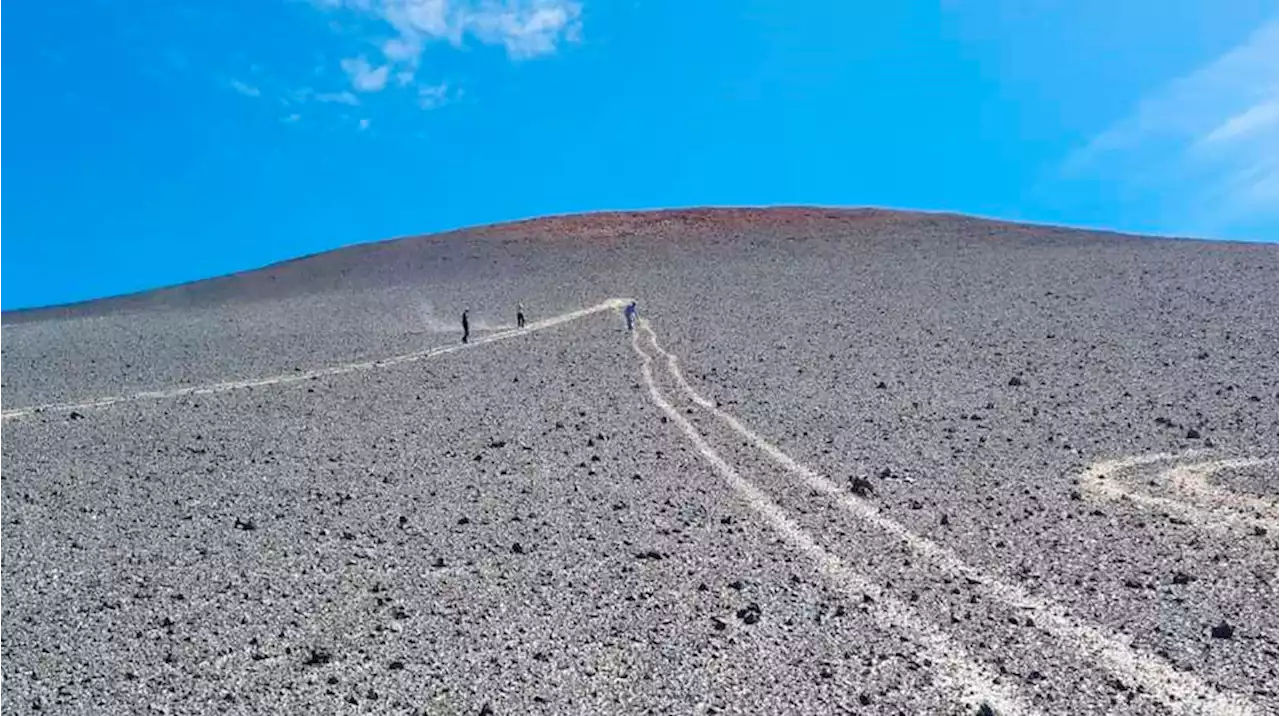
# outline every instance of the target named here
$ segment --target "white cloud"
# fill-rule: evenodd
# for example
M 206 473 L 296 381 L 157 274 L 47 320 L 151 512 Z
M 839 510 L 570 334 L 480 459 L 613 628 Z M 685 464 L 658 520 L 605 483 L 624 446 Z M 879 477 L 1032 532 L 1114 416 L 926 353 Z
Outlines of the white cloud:
M 349 91 L 341 91 L 343 92 L 322 93 L 318 93 L 314 95 L 315 100 L 324 103 L 334 103 L 354 106 L 359 104 L 359 100 L 354 94 Z
M 231 89 L 245 96 L 252 97 L 260 97 L 262 93 L 259 88 L 245 83 L 239 80 L 232 79 L 229 83 Z
M 381 90 L 385 87 L 391 67 L 386 65 L 375 68 L 363 56 L 355 58 L 342 59 L 341 65 L 351 81 L 353 88 L 360 92 L 376 92 Z
M 522 59 L 555 52 L 557 44 L 561 38 L 576 42 L 579 31 L 578 17 L 580 10 L 576 4 L 565 2 L 544 2 L 531 4 L 513 3 L 504 7 L 489 5 L 480 11 L 466 16 L 469 30 L 483 42 L 503 45 L 513 59 Z
M 422 50 L 421 44 L 414 38 L 404 37 L 397 37 L 384 42 L 381 48 L 384 56 L 391 62 L 402 63 L 416 63 Z
M 1170 225 L 1189 226 L 1198 232 L 1215 233 L 1239 224 L 1277 215 L 1280 184 L 1278 166 L 1280 122 L 1280 62 L 1278 58 L 1280 35 L 1274 21 L 1256 30 L 1245 42 L 1202 67 L 1159 88 L 1140 101 L 1132 113 L 1097 136 L 1090 143 L 1070 156 L 1062 168 L 1067 176 L 1117 181 L 1128 195 L 1148 198 L 1158 204 Z
M 301 115 L 297 113 L 292 113 L 285 116 L 279 120 L 283 123 L 290 124 L 299 122 L 301 119 Z
M 344 34 L 354 27 L 361 27 L 371 49 L 381 57 L 364 54 L 340 61 L 352 91 L 315 94 L 312 100 L 353 105 L 359 104 L 358 94 L 380 92 L 391 86 L 413 94 L 419 106 L 429 110 L 456 100 L 461 93 L 445 84 L 420 86 L 418 79 L 424 53 L 430 45 L 441 43 L 461 48 L 466 40 L 502 48 L 511 60 L 524 60 L 556 53 L 562 44 L 581 40 L 581 6 L 579 0 L 311 0 L 313 6 L 332 15 L 330 23 L 341 27 Z M 324 74 L 323 66 L 316 69 L 317 75 Z
M 396 34 L 381 44 L 381 50 L 387 62 L 402 68 L 417 69 L 424 47 L 434 41 L 443 41 L 459 47 L 468 35 L 485 44 L 503 46 L 512 59 L 521 60 L 554 53 L 562 42 L 579 40 L 581 28 L 581 5 L 575 0 L 324 0 L 320 6 L 330 11 L 341 8 L 370 17 L 387 26 Z
M 359 120 L 358 126 L 360 131 L 364 131 L 368 129 L 371 123 L 370 119 L 364 118 Z
M 424 109 L 434 109 L 444 105 L 451 101 L 449 90 L 449 86 L 446 82 L 431 86 L 423 86 L 418 88 L 418 105 Z
M 1241 112 L 1227 119 L 1200 140 L 1196 146 L 1208 147 L 1217 144 L 1240 140 L 1260 131 L 1275 127 L 1280 117 L 1280 104 L 1275 96 Z

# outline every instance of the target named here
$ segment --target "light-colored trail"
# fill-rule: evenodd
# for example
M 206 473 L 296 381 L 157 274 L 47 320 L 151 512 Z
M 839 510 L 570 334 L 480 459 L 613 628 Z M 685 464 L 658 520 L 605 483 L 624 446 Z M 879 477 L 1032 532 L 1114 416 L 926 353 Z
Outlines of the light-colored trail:
M 980 587 L 991 597 L 1013 607 L 1038 611 L 1035 623 L 1064 644 L 1112 673 L 1130 686 L 1137 686 L 1175 713 L 1198 713 L 1219 716 L 1255 713 L 1248 702 L 1237 696 L 1223 693 L 1191 674 L 1177 671 L 1164 660 L 1131 647 L 1122 635 L 1077 621 L 1060 605 L 967 564 L 953 551 L 911 530 L 810 468 L 798 462 L 693 389 L 684 377 L 676 357 L 662 347 L 649 321 L 642 319 L 639 328 L 646 333 L 655 351 L 666 359 L 668 372 L 692 402 L 718 418 L 780 466 L 800 478 L 814 491 L 828 496 L 854 517 L 895 537 L 908 546 L 917 556 L 949 576 L 966 579 Z
M 1206 459 L 1203 451 L 1193 451 L 1182 455 L 1154 454 L 1095 463 L 1080 476 L 1081 493 L 1107 500 L 1124 500 L 1161 512 L 1180 517 L 1202 528 L 1238 531 L 1242 528 L 1262 529 L 1274 539 L 1276 535 L 1277 503 L 1258 497 L 1233 493 L 1209 482 L 1208 477 L 1217 471 L 1254 467 L 1267 464 L 1270 460 L 1260 458 Z M 1119 479 L 1120 475 L 1135 468 L 1160 462 L 1173 462 L 1172 466 L 1160 472 L 1156 479 L 1183 497 L 1179 498 L 1145 493 Z
M 517 337 L 556 326 L 606 311 L 619 309 L 626 304 L 626 299 L 613 298 L 591 307 L 562 314 L 526 324 L 524 328 L 511 329 L 476 338 L 465 344 L 452 344 L 383 359 L 357 362 L 269 377 L 225 382 L 213 384 L 104 397 L 87 401 L 44 404 L 2 411 L 2 420 L 10 420 L 41 412 L 99 409 L 123 403 L 151 400 L 161 400 L 226 392 L 251 388 L 304 382 L 317 378 L 369 370 L 420 361 Z
M 975 707 L 984 700 L 1001 714 L 1008 715 L 1037 713 L 1011 685 L 1002 682 L 993 671 L 970 657 L 965 650 L 935 625 L 921 618 L 908 606 L 852 570 L 841 560 L 820 546 L 810 534 L 786 515 L 785 511 L 749 480 L 743 477 L 714 450 L 697 430 L 662 394 L 654 380 L 651 365 L 653 359 L 640 346 L 638 331 L 632 333 L 632 347 L 642 360 L 641 371 L 652 401 L 669 419 L 677 425 L 698 451 L 724 479 L 733 490 L 789 544 L 814 562 L 818 570 L 833 583 L 853 597 L 870 596 L 871 615 L 885 627 L 903 634 L 922 647 L 937 670 L 939 679 L 950 696 Z

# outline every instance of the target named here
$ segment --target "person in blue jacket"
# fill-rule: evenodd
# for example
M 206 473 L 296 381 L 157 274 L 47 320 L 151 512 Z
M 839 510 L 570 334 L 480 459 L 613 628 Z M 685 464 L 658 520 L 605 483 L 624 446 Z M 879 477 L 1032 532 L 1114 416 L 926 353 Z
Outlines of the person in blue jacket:
M 626 317 L 627 325 L 629 331 L 633 330 L 637 312 L 636 302 L 632 300 L 626 307 L 624 312 Z

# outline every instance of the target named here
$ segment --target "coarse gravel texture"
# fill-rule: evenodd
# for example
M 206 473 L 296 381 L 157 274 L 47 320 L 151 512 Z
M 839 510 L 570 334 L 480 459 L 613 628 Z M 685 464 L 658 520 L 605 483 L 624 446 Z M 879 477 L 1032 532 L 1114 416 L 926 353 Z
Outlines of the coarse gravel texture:
M 979 699 L 962 691 L 919 633 L 885 618 L 896 602 L 1040 713 L 1195 713 L 1203 704 L 1170 701 L 1068 638 L 1041 614 L 1000 601 L 981 585 L 941 569 L 778 463 L 685 393 L 647 340 L 655 390 L 762 499 L 749 499 L 653 401 L 620 314 L 611 311 L 412 363 L 205 395 L 130 401 L 102 408 L 56 408 L 4 420 L 2 485 L 3 697 L 6 712 L 97 713 L 976 713 Z M 695 390 L 841 490 L 861 477 L 862 503 L 1000 584 L 1013 585 L 1206 690 L 1265 714 L 1277 704 L 1277 531 L 1197 518 L 1201 514 L 1275 521 L 1277 453 L 1277 247 L 1153 239 L 878 210 L 774 209 L 616 213 L 546 219 L 344 249 L 242 274 L 124 298 L 3 315 L 3 410 L 278 375 L 456 344 L 460 310 L 470 308 L 476 337 L 512 327 L 517 301 L 535 321 L 618 297 L 633 297 Z M 1175 513 L 1095 494 L 1082 476 L 1100 461 L 1166 454 L 1104 476 L 1127 491 L 1187 502 L 1168 476 L 1174 466 L 1252 458 L 1206 478 L 1235 501 Z M 875 587 L 862 592 L 832 577 L 817 552 Z M 771 503 L 815 547 L 804 549 L 761 510 Z

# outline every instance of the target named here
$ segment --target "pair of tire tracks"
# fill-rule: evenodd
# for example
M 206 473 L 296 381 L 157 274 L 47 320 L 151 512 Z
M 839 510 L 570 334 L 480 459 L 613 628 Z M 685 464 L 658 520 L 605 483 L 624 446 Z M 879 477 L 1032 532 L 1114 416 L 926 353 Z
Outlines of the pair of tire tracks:
M 728 484 L 790 544 L 811 559 L 823 574 L 851 594 L 868 594 L 875 600 L 873 614 L 882 624 L 908 634 L 927 651 L 938 666 L 942 682 L 956 696 L 967 702 L 985 701 L 1006 715 L 1038 713 L 1017 689 L 1001 682 L 990 668 L 979 662 L 940 628 L 851 569 L 827 550 L 762 490 L 727 463 L 688 419 L 663 395 L 654 378 L 652 366 L 656 355 L 665 361 L 668 374 L 687 399 L 728 426 L 780 467 L 797 477 L 818 494 L 827 496 L 853 517 L 888 534 L 905 544 L 915 555 L 940 572 L 970 582 L 992 598 L 1015 608 L 1036 610 L 1038 626 L 1088 661 L 1097 663 L 1128 686 L 1141 689 L 1160 705 L 1173 711 L 1221 716 L 1255 713 L 1249 703 L 1238 696 L 1222 693 L 1194 675 L 1177 671 L 1164 660 L 1131 647 L 1121 635 L 1076 621 L 1062 606 L 968 565 L 953 551 L 914 532 L 790 456 L 699 393 L 686 381 L 676 356 L 663 348 L 649 320 L 642 319 L 632 337 L 632 348 L 641 358 L 641 372 L 653 403 L 672 421 Z M 640 334 L 645 333 L 654 355 L 642 348 Z

